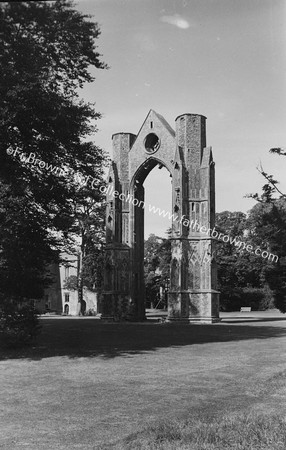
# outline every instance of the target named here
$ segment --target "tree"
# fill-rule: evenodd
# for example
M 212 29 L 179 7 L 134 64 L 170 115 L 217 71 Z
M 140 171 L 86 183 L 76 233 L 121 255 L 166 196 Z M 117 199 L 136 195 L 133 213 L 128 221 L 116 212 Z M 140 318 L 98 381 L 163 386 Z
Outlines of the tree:
M 151 233 L 144 245 L 144 266 L 145 276 L 146 300 L 148 306 L 158 303 L 160 292 L 160 287 L 167 289 L 168 288 L 170 273 L 171 251 L 170 230 L 167 231 L 168 238 L 161 238 Z
M 263 265 L 260 276 L 263 281 L 268 284 L 274 294 L 275 306 L 282 312 L 286 312 L 286 276 L 284 263 L 286 252 L 286 199 L 282 197 L 267 203 L 261 202 L 254 206 L 250 212 L 248 223 L 253 242 L 256 246 L 260 246 L 266 248 L 268 252 L 278 256 L 278 262 L 272 262 L 267 260 L 263 260 Z
M 270 203 L 276 200 L 275 194 L 278 194 L 278 198 L 282 198 L 286 199 L 286 194 L 281 191 L 278 186 L 279 182 L 272 175 L 265 172 L 261 164 L 257 169 L 259 171 L 266 181 L 266 184 L 262 188 L 262 194 L 254 193 L 256 194 L 247 194 L 246 197 L 252 198 L 261 203 Z M 283 148 L 279 147 L 277 148 L 271 148 L 269 151 L 270 153 L 279 155 L 280 156 L 286 156 L 286 152 Z
M 47 224 L 44 215 L 39 213 L 34 205 L 30 205 L 27 199 L 23 196 L 16 196 L 11 194 L 11 190 L 9 185 L 0 184 L 0 230 L 1 234 L 0 247 L 0 294 L 3 301 L 3 295 L 19 304 L 23 300 L 33 299 L 42 297 L 43 289 L 50 280 L 47 275 L 45 277 L 45 262 L 51 262 L 56 259 L 56 253 L 52 249 L 53 241 L 46 228 Z M 22 214 L 19 220 L 19 212 Z
M 286 194 L 278 187 L 279 183 L 273 176 L 265 171 L 260 164 L 259 171 L 266 181 L 262 188 L 262 193 L 249 194 L 246 196 L 256 200 L 261 205 L 255 209 L 256 216 L 260 215 L 257 227 L 258 235 L 262 237 L 272 251 L 272 253 L 279 255 L 279 259 L 276 265 L 268 267 L 268 270 L 264 271 L 263 275 L 274 292 L 275 298 L 275 306 L 282 312 L 286 312 L 286 290 L 285 267 L 286 249 L 285 245 L 286 231 L 286 221 L 285 208 Z M 280 156 L 286 156 L 286 150 L 280 147 L 270 149 L 270 153 Z
M 105 205 L 101 202 L 102 198 L 98 196 L 99 189 L 92 191 L 85 187 L 79 186 L 77 194 L 73 201 L 74 215 L 74 223 L 69 232 L 73 234 L 78 245 L 76 245 L 74 250 L 78 257 L 77 272 L 77 284 L 76 289 L 78 293 L 78 312 L 82 312 L 83 306 L 83 288 L 86 287 L 90 290 L 97 291 L 101 290 L 102 278 L 103 246 L 105 231 Z M 98 184 L 102 180 L 97 180 Z
M 101 115 L 94 110 L 94 105 L 80 100 L 79 90 L 85 83 L 94 81 L 89 68 L 103 69 L 107 67 L 101 60 L 94 41 L 100 36 L 99 26 L 74 8 L 72 2 L 58 0 L 54 2 L 12 2 L 2 4 L 0 10 L 1 26 L 0 63 L 0 131 L 1 135 L 0 150 L 0 222 L 1 244 L 0 279 L 4 280 L 0 286 L 2 297 L 23 299 L 39 297 L 43 288 L 44 268 L 47 262 L 58 257 L 60 250 L 75 247 L 69 233 L 77 220 L 74 203 L 78 195 L 79 180 L 91 197 L 101 198 L 99 187 L 103 179 L 105 154 L 88 139 L 96 130 L 96 121 Z M 16 270 L 19 283 L 10 282 Z M 13 266 L 17 254 L 19 265 Z M 20 283 L 26 276 L 29 283 Z
M 216 244 L 216 257 L 218 268 L 218 285 L 221 293 L 220 298 L 220 302 L 222 310 L 236 310 L 243 306 L 251 306 L 254 308 L 267 308 L 271 296 L 265 279 L 262 275 L 265 267 L 267 263 L 261 257 L 243 250 L 240 246 L 236 246 L 234 243 L 218 241 Z M 216 215 L 216 229 L 223 234 L 230 236 L 231 240 L 243 241 L 246 245 L 251 245 L 255 248 L 258 244 L 255 231 L 253 227 L 254 223 L 243 212 L 235 212 L 225 211 Z

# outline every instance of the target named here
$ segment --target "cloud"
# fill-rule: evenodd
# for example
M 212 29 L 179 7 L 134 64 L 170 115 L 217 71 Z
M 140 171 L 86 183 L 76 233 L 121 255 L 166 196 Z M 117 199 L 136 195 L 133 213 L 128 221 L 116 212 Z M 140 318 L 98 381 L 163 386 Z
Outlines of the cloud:
M 171 16 L 165 15 L 160 18 L 160 19 L 162 22 L 170 24 L 182 29 L 187 29 L 190 27 L 190 23 L 184 18 L 181 16 L 177 14 Z

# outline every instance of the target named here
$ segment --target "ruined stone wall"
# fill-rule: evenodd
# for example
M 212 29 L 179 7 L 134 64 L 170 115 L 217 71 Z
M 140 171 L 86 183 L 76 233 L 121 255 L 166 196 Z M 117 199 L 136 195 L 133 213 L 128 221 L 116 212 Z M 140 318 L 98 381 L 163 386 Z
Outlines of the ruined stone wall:
M 129 133 L 117 133 L 113 135 L 113 162 L 109 175 L 108 185 L 119 194 L 124 194 L 122 200 L 108 192 L 106 221 L 107 239 L 105 265 L 105 284 L 103 296 L 103 316 L 124 319 L 143 320 L 145 316 L 144 263 L 144 209 L 137 204 L 144 204 L 144 181 L 150 171 L 158 164 L 166 167 L 172 177 L 173 214 L 178 217 L 172 223 L 172 253 L 168 315 L 168 320 L 200 321 L 212 322 L 218 320 L 218 294 L 216 290 L 216 268 L 215 261 L 211 260 L 214 244 L 212 239 L 200 230 L 202 226 L 208 229 L 214 226 L 215 205 L 214 176 L 214 166 L 211 149 L 206 147 L 206 117 L 196 114 L 184 114 L 176 118 L 176 133 L 163 117 L 151 110 L 136 136 Z M 196 229 L 190 225 L 197 224 Z

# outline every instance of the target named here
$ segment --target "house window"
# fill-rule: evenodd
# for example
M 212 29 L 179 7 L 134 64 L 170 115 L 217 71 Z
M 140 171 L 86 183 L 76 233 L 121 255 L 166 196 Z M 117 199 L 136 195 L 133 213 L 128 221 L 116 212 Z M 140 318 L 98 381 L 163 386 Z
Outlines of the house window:
M 65 302 L 69 302 L 69 293 L 65 293 L 64 295 L 65 299 Z
M 153 121 L 151 121 L 150 123 L 150 127 L 152 130 L 153 126 Z
M 69 266 L 65 266 L 65 278 L 68 278 L 69 276 Z

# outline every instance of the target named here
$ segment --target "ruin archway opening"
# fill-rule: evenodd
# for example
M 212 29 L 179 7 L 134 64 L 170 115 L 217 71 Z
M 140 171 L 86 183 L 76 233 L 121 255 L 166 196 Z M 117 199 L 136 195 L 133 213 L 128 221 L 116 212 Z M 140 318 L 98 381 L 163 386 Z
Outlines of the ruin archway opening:
M 172 184 L 171 175 L 168 169 L 162 162 L 152 158 L 142 165 L 136 173 L 134 179 L 134 196 L 139 204 L 134 206 L 134 228 L 133 259 L 137 269 L 135 273 L 136 287 L 135 295 L 142 309 L 142 315 L 147 313 L 147 317 L 154 315 L 150 310 L 157 310 L 155 314 L 160 314 L 160 310 L 167 310 L 167 297 L 170 281 L 170 274 L 166 263 L 162 259 L 161 251 L 165 257 L 166 248 L 163 245 L 167 236 L 167 230 L 170 230 L 172 226 Z M 171 241 L 166 246 L 171 246 Z
M 144 224 L 145 244 L 144 267 L 145 291 L 145 311 L 147 319 L 157 319 L 161 316 L 167 316 L 168 294 L 170 283 L 170 274 L 169 259 L 171 252 L 171 240 L 167 241 L 172 225 L 172 180 L 169 172 L 166 167 L 158 164 L 148 175 L 144 182 L 145 192 L 145 206 Z

